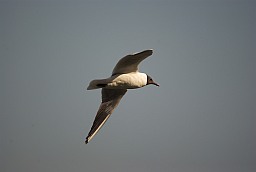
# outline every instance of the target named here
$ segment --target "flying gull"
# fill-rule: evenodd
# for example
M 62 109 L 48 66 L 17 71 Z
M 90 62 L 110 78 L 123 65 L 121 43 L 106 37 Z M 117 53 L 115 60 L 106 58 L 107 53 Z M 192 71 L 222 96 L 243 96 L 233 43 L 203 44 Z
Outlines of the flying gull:
M 87 136 L 85 142 L 86 144 L 91 140 L 104 124 L 110 116 L 115 108 L 119 103 L 121 99 L 127 91 L 127 89 L 134 89 L 143 87 L 150 84 L 154 85 L 159 86 L 148 74 L 142 73 L 138 71 L 138 66 L 141 61 L 148 57 L 152 55 L 153 50 L 149 49 L 151 50 L 147 50 L 134 54 L 128 55 L 119 60 L 112 72 L 111 77 L 104 79 L 99 79 L 91 81 L 87 89 L 88 90 L 97 89 L 102 88 L 102 101 L 99 108 L 90 131 Z

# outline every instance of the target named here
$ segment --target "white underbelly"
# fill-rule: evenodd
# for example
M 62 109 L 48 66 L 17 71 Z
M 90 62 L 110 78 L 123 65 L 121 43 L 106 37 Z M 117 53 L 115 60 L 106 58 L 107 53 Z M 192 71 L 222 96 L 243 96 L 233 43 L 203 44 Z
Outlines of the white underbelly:
M 147 81 L 147 75 L 143 73 L 131 73 L 127 74 L 122 74 L 115 76 L 110 77 L 110 82 L 107 84 L 106 88 L 121 89 L 133 89 L 142 87 L 146 85 Z

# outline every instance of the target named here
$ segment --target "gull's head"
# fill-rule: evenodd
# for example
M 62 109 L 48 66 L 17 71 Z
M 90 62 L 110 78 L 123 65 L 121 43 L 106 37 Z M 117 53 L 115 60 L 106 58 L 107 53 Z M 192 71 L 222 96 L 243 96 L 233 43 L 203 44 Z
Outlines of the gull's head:
M 147 77 L 147 84 L 146 85 L 152 84 L 157 86 L 161 86 L 155 82 L 154 81 L 152 78 L 152 76 L 151 78 L 148 74 Z

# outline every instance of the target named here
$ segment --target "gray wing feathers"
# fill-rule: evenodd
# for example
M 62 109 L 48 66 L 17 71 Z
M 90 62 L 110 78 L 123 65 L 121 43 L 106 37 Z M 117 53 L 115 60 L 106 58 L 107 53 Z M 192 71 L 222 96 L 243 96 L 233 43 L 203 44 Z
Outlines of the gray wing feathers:
M 132 55 L 128 55 L 119 60 L 115 67 L 114 68 L 112 72 L 112 75 L 118 74 L 125 73 L 135 72 L 138 71 L 138 67 L 139 63 L 149 56 L 152 55 L 153 51 L 154 50 L 146 50 Z
M 126 89 L 114 89 L 116 90 L 111 89 L 107 89 L 103 88 L 102 91 L 102 102 L 97 113 L 90 131 L 87 136 L 86 139 L 85 143 L 87 144 L 105 123 L 112 113 L 114 109 L 119 103 L 121 99 L 123 96 L 127 91 Z

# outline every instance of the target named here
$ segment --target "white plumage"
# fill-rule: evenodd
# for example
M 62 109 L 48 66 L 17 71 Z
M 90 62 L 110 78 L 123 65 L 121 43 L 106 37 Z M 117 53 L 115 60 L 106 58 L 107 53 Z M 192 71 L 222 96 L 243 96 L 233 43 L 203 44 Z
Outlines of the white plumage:
M 112 89 L 133 89 L 142 87 L 146 85 L 147 83 L 147 76 L 145 73 L 135 72 L 131 72 L 133 73 L 123 74 L 118 74 L 105 79 L 100 79 L 91 81 L 87 89 L 88 90 L 97 89 L 102 87 L 106 84 L 107 85 L 103 87 L 105 88 Z

